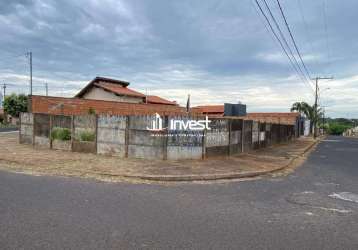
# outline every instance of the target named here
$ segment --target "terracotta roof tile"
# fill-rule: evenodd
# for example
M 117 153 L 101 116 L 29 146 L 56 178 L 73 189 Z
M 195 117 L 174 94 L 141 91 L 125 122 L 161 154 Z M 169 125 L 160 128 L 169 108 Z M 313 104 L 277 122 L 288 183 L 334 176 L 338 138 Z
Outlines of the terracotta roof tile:
M 167 100 L 158 96 L 149 95 L 148 97 L 147 95 L 147 103 L 163 104 L 170 105 L 177 105 L 177 103 L 176 102 Z
M 131 96 L 138 97 L 145 97 L 145 95 L 139 92 L 133 90 L 126 87 L 124 87 L 118 84 L 108 83 L 102 82 L 98 82 L 100 83 L 94 83 L 94 87 L 95 86 L 99 87 L 116 94 L 121 95 Z
M 203 106 L 199 106 L 193 107 L 193 109 L 197 109 L 201 111 L 199 112 L 206 113 L 224 113 L 224 105 L 201 105 Z

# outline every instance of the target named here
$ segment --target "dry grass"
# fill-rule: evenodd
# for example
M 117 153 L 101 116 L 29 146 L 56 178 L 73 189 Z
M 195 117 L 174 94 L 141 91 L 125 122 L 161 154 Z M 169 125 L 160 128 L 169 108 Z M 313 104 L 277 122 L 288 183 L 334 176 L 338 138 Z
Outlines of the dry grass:
M 300 139 L 293 143 L 280 145 L 253 152 L 249 154 L 243 154 L 234 157 L 218 158 L 203 160 L 166 161 L 158 160 L 154 160 L 126 159 L 100 155 L 70 152 L 45 149 L 38 149 L 34 148 L 30 145 L 19 144 L 17 132 L 16 133 L 0 134 L 0 168 L 12 171 L 41 175 L 53 175 L 87 177 L 110 181 L 119 181 L 123 179 L 123 176 L 138 175 L 184 175 L 207 174 L 213 174 L 235 172 L 242 172 L 261 171 L 274 169 L 289 163 L 291 158 L 302 153 L 306 147 L 312 144 L 312 140 L 307 139 L 303 140 Z

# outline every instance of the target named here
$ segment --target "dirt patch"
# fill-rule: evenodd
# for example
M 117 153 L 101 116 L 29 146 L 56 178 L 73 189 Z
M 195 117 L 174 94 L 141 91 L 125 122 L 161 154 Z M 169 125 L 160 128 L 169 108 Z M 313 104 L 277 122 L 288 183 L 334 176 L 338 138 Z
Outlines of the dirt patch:
M 288 144 L 282 144 L 252 152 L 230 157 L 221 157 L 204 160 L 167 161 L 159 160 L 126 159 L 101 155 L 72 152 L 65 151 L 34 148 L 30 145 L 18 144 L 18 134 L 13 133 L 11 134 L 0 134 L 0 168 L 6 170 L 41 175 L 50 175 L 73 176 L 96 178 L 101 180 L 120 181 L 126 176 L 165 175 L 171 176 L 190 175 L 217 175 L 231 173 L 246 173 L 253 172 L 270 171 L 289 164 L 292 160 L 292 158 L 303 153 L 306 148 L 314 142 L 312 139 L 300 139 Z

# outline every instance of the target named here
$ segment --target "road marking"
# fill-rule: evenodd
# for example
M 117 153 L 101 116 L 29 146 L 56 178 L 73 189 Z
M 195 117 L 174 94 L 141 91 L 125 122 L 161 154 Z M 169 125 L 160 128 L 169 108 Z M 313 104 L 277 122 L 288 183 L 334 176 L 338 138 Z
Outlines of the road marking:
M 358 203 L 358 195 L 353 193 L 347 192 L 342 192 L 340 193 L 334 193 L 329 195 L 329 197 L 343 200 Z
M 314 184 L 314 185 L 319 186 L 324 186 L 328 185 L 339 186 L 340 184 L 335 183 L 331 182 L 325 183 L 317 182 L 315 183 Z
M 341 140 L 325 139 L 327 140 L 321 140 L 324 142 L 341 142 Z
M 342 209 L 330 208 L 318 206 L 311 206 L 314 208 L 320 209 L 326 211 L 341 213 L 350 213 L 353 211 L 351 210 Z

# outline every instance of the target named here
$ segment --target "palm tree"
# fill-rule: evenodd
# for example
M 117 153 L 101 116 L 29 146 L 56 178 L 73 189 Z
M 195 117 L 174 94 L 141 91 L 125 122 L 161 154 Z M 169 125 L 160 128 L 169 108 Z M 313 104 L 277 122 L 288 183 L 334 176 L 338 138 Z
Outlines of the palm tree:
M 321 108 L 319 108 L 313 105 L 312 106 L 305 102 L 297 102 L 293 104 L 291 108 L 291 112 L 296 111 L 306 116 L 306 118 L 310 120 L 310 130 L 311 134 L 313 132 L 313 128 L 316 128 L 319 120 L 323 113 L 322 114 Z

